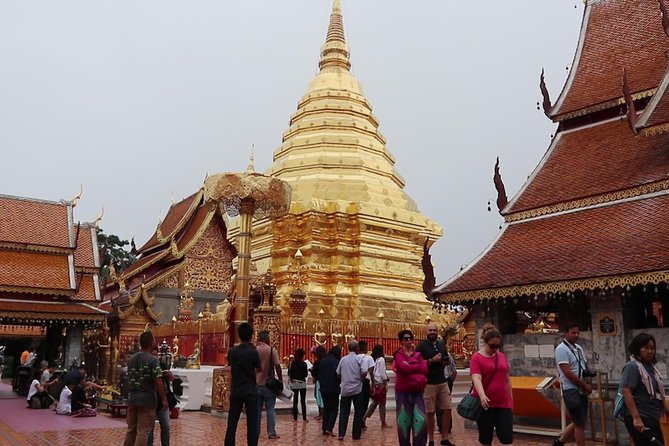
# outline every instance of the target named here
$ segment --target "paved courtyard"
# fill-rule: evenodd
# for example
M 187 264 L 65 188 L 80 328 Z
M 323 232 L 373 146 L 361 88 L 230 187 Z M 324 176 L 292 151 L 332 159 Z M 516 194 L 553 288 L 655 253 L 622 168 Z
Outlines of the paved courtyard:
M 105 412 L 94 418 L 73 418 L 56 415 L 52 410 L 33 410 L 25 408 L 23 397 L 17 397 L 4 385 L 4 390 L 0 393 L 0 445 L 5 446 L 41 445 L 58 446 L 84 445 L 89 446 L 122 445 L 125 433 L 125 419 L 112 419 Z M 341 443 L 335 438 L 325 437 L 320 433 L 319 422 L 310 418 L 309 422 L 299 421 L 295 423 L 289 414 L 279 414 L 277 422 L 277 430 L 281 438 L 277 440 L 269 440 L 265 437 L 260 440 L 260 445 L 270 445 L 313 446 L 317 444 L 328 445 L 393 445 L 397 443 L 395 427 L 382 429 L 378 417 L 373 418 L 360 441 L 353 442 L 350 436 L 350 425 L 347 439 Z M 172 420 L 171 437 L 173 446 L 192 445 L 205 446 L 222 445 L 227 424 L 227 419 L 200 412 L 183 412 L 178 419 Z M 465 430 L 461 419 L 456 419 L 455 424 L 455 435 L 452 441 L 458 446 L 472 446 L 477 444 L 475 430 Z M 515 444 L 529 446 L 550 444 L 550 439 L 546 437 L 519 435 L 515 437 Z M 245 433 L 246 425 L 243 417 L 238 432 L 236 445 L 246 446 Z M 160 438 L 158 427 L 156 423 L 156 438 Z M 265 428 L 263 421 L 263 433 Z

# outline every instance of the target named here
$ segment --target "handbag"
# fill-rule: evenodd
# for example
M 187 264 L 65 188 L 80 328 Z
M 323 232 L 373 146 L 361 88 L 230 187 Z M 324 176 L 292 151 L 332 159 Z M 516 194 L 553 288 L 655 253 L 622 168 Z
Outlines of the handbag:
M 464 396 L 457 407 L 457 411 L 460 416 L 471 421 L 478 421 L 481 417 L 483 413 L 483 409 L 479 398 L 472 395 L 472 391 L 474 387 L 472 383 L 469 393 Z M 488 383 L 488 385 L 496 373 L 498 368 L 498 356 L 496 352 L 495 357 L 495 366 L 493 374 L 491 374 Z M 484 383 L 483 388 L 487 387 Z
M 274 372 L 273 349 L 273 346 L 270 351 L 270 364 L 268 372 L 268 377 L 266 381 L 265 385 L 269 390 L 278 395 L 282 392 L 284 387 L 283 382 L 274 377 Z

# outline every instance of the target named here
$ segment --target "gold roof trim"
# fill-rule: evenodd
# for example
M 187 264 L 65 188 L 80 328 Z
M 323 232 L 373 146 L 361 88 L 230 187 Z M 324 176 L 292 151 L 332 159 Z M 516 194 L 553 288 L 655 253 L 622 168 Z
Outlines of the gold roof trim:
M 488 299 L 511 298 L 527 295 L 534 295 L 550 293 L 571 292 L 582 290 L 588 290 L 619 287 L 620 286 L 632 286 L 652 283 L 669 282 L 669 270 L 664 271 L 648 272 L 634 274 L 581 279 L 569 281 L 553 282 L 476 290 L 439 294 L 435 295 L 435 302 L 446 303 L 458 303 L 480 299 Z
M 663 124 L 654 126 L 641 129 L 640 131 L 640 135 L 643 136 L 653 136 L 669 132 L 669 123 L 665 123 Z
M 552 116 L 553 121 L 560 122 L 610 108 L 620 105 L 625 104 L 624 96 L 616 99 L 588 107 L 580 109 L 564 114 Z M 632 94 L 633 100 L 637 100 L 652 96 L 657 92 L 657 88 L 650 89 Z
M 19 293 L 27 294 L 34 293 L 32 294 L 51 295 L 69 297 L 75 294 L 76 290 L 72 289 L 57 289 L 47 288 L 25 287 L 8 286 L 0 285 L 0 291 L 12 292 Z
M 73 253 L 75 249 L 73 248 L 62 248 L 49 246 L 29 244 L 16 243 L 12 242 L 0 242 L 0 249 L 16 250 L 34 252 L 48 253 L 63 254 L 68 255 Z
M 170 233 L 165 236 L 160 229 L 162 222 L 158 225 L 156 231 L 156 238 L 160 244 L 164 244 L 169 241 L 182 229 L 185 222 L 187 222 L 198 207 L 202 199 L 204 192 L 204 188 L 200 188 L 196 195 L 193 199 L 189 208 L 181 219 Z M 169 215 L 169 210 L 166 216 Z
M 136 269 L 132 270 L 129 275 L 126 275 L 125 271 L 119 275 L 118 282 L 124 281 L 133 276 L 143 271 L 150 266 L 154 264 L 158 261 L 163 259 L 169 254 L 169 250 L 164 250 L 162 253 L 156 256 L 151 261 L 147 262 Z
M 183 257 L 199 240 L 206 230 L 211 223 L 212 219 L 216 212 L 217 206 L 211 206 L 205 218 L 195 234 L 182 250 L 179 250 L 177 244 L 173 239 L 171 242 L 171 247 L 170 251 L 173 256 L 178 259 Z
M 76 320 L 80 321 L 85 320 L 98 320 L 102 321 L 106 320 L 107 314 L 95 314 L 91 313 L 87 314 L 71 313 L 57 313 L 35 312 L 22 312 L 0 311 L 0 318 L 19 318 L 34 319 L 57 320 Z
M 505 222 L 508 223 L 519 221 L 526 219 L 545 215 L 564 211 L 586 207 L 599 204 L 653 193 L 669 189 L 669 180 L 664 180 L 640 186 L 606 194 L 599 195 L 582 199 L 570 201 L 509 214 L 504 217 Z

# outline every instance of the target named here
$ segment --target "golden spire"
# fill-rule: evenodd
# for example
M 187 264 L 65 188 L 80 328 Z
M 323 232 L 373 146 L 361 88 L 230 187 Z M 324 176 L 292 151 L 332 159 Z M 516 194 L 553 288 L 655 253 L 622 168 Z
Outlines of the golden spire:
M 351 66 L 348 49 L 345 39 L 340 0 L 334 0 L 328 29 L 325 43 L 322 48 L 319 66 L 322 72 L 324 69 L 332 67 L 338 70 L 342 68 L 349 72 Z

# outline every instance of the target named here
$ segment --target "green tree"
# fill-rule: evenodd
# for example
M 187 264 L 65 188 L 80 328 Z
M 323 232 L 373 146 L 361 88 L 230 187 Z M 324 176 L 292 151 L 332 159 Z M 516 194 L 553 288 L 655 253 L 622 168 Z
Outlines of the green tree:
M 117 236 L 112 234 L 106 235 L 101 228 L 97 237 L 99 253 L 101 258 L 100 277 L 103 284 L 106 283 L 109 273 L 109 265 L 112 263 L 118 275 L 137 260 L 137 252 L 134 245 L 134 239 L 130 243 L 126 240 L 122 240 Z

